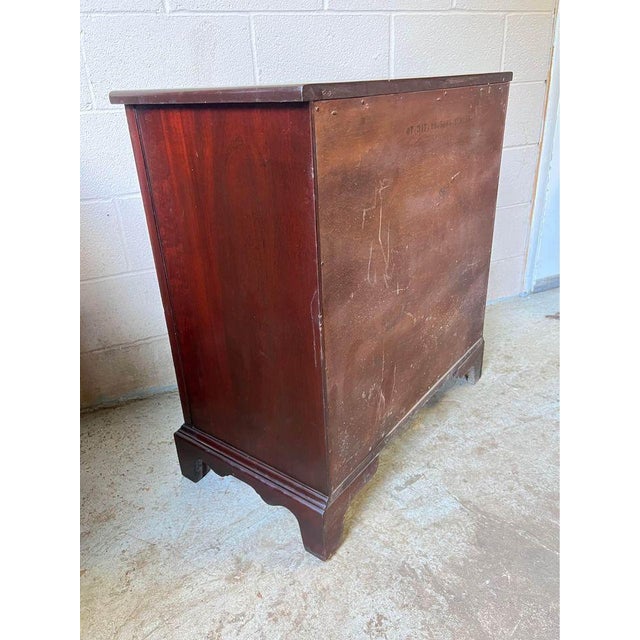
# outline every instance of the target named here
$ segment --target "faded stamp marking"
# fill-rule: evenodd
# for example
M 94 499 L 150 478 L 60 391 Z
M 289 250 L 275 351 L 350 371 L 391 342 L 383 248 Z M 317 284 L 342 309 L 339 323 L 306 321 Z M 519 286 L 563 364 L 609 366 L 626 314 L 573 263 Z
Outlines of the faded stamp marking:
M 469 122 L 473 119 L 470 115 L 463 117 L 457 117 L 453 119 L 442 120 L 411 125 L 406 127 L 405 133 L 410 136 L 414 135 L 418 135 L 454 126 L 459 126 Z

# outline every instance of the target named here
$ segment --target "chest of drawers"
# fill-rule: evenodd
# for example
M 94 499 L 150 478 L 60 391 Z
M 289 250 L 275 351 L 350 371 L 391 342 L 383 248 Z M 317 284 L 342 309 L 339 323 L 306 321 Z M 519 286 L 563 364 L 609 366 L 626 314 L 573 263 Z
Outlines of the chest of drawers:
M 480 377 L 483 347 L 482 335 L 494 217 L 510 73 L 278 87 L 113 92 L 110 101 L 125 104 L 185 419 L 175 438 L 182 474 L 196 482 L 210 469 L 221 475 L 231 474 L 251 485 L 267 503 L 286 506 L 297 516 L 306 550 L 327 559 L 340 544 L 344 515 L 352 497 L 375 472 L 379 452 L 396 429 L 452 377 Z

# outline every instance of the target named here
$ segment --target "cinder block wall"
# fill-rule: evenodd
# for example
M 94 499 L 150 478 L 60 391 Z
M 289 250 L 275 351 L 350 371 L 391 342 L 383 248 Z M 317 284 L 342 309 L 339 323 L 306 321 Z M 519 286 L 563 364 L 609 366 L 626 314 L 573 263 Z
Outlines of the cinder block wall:
M 507 123 L 489 289 L 489 300 L 512 296 L 522 292 L 524 266 L 550 62 L 556 0 L 81 0 L 81 81 L 80 104 L 81 138 L 81 404 L 88 407 L 146 395 L 176 386 L 171 357 L 123 108 L 109 104 L 108 92 L 115 89 L 250 85 L 473 73 L 509 70 L 514 72 Z

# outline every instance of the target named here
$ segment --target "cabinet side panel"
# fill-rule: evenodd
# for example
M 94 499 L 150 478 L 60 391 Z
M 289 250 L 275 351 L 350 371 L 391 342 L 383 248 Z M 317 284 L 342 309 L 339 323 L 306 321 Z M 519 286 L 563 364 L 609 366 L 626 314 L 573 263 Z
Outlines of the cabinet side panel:
M 166 273 L 192 425 L 316 489 L 327 490 L 327 480 L 320 349 L 318 275 L 311 135 L 308 105 L 214 105 L 142 107 L 136 108 L 157 230 Z
M 141 140 L 135 107 L 127 106 L 126 113 L 140 187 L 151 244 L 155 267 L 159 285 L 174 365 L 184 419 L 186 423 L 191 423 L 191 418 L 183 367 L 181 360 L 176 328 L 172 310 L 168 279 L 156 226 L 156 221 Z
M 318 221 L 322 270 L 324 352 L 326 367 L 328 441 L 332 486 L 338 485 L 376 446 L 482 335 L 508 85 L 500 84 L 315 103 L 314 118 L 317 170 Z

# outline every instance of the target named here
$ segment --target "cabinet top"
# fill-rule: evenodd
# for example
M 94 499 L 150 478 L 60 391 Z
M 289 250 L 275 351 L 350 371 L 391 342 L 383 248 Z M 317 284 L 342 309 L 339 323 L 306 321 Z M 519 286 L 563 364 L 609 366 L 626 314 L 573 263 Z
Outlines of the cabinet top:
M 231 88 L 203 88 L 156 90 L 135 90 L 113 91 L 109 95 L 112 104 L 188 104 L 298 102 L 306 102 L 399 93 L 423 91 L 510 82 L 513 76 L 512 72 L 491 73 L 451 76 L 327 83 L 303 84 L 272 86 L 255 86 Z

